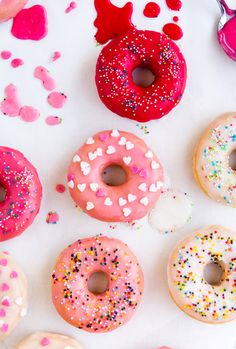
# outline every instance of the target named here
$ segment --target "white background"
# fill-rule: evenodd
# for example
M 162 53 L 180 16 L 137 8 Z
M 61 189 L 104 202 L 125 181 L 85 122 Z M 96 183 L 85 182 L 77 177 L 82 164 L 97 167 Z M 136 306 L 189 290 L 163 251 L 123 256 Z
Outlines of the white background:
M 180 44 L 188 65 L 188 82 L 185 94 L 180 105 L 162 120 L 150 122 L 148 126 L 150 134 L 146 135 L 132 121 L 118 117 L 107 110 L 99 100 L 94 83 L 95 63 L 101 48 L 97 46 L 93 38 L 95 31 L 93 24 L 95 13 L 92 0 L 78 0 L 78 8 L 66 16 L 64 12 L 69 0 L 44 0 L 38 1 L 47 8 L 49 20 L 49 35 L 40 42 L 20 41 L 10 35 L 11 22 L 0 24 L 0 50 L 6 49 L 12 51 L 15 57 L 20 57 L 25 61 L 25 65 L 17 69 L 10 68 L 10 62 L 0 60 L 0 96 L 6 84 L 13 83 L 19 88 L 19 94 L 23 104 L 35 106 L 41 111 L 41 119 L 29 125 L 16 118 L 0 116 L 0 144 L 21 150 L 38 169 L 44 188 L 44 195 L 40 213 L 32 225 L 21 237 L 2 243 L 1 249 L 10 251 L 24 269 L 29 281 L 29 311 L 18 327 L 0 347 L 6 349 L 10 349 L 25 336 L 36 330 L 45 330 L 59 332 L 75 337 L 85 349 L 154 349 L 161 345 L 169 345 L 176 349 L 233 349 L 236 345 L 236 321 L 225 325 L 209 325 L 198 322 L 188 317 L 175 306 L 169 296 L 166 280 L 166 264 L 169 252 L 178 241 L 193 230 L 209 224 L 221 224 L 235 229 L 236 218 L 234 209 L 222 206 L 208 199 L 200 190 L 194 181 L 191 168 L 193 150 L 200 135 L 209 122 L 223 112 L 236 110 L 236 63 L 227 58 L 216 41 L 216 27 L 220 13 L 215 0 L 186 0 L 180 15 L 184 36 Z M 173 186 L 189 193 L 194 201 L 193 219 L 184 229 L 174 234 L 162 235 L 151 229 L 147 222 L 139 230 L 131 230 L 127 225 L 118 225 L 115 230 L 110 229 L 108 224 L 94 220 L 76 210 L 68 194 L 59 194 L 54 190 L 56 183 L 66 183 L 66 171 L 72 155 L 88 136 L 107 128 L 118 128 L 126 131 L 130 131 L 143 138 L 157 154 L 171 177 Z M 102 335 L 93 335 L 71 327 L 58 316 L 51 302 L 50 287 L 50 276 L 56 257 L 65 246 L 77 239 L 97 234 L 101 233 L 119 238 L 126 242 L 137 255 L 145 274 L 145 292 L 143 300 L 135 316 L 127 325 L 111 333 Z M 60 90 L 68 95 L 68 101 L 64 108 L 57 113 L 46 102 L 47 93 L 33 76 L 33 70 L 38 65 L 45 65 L 56 79 Z M 159 1 L 163 11 L 158 19 L 147 19 L 141 14 L 146 0 L 135 0 L 134 5 L 134 14 L 133 21 L 140 28 L 159 30 L 165 22 L 170 20 L 175 13 L 167 10 L 163 0 Z M 57 210 L 61 219 L 57 225 L 47 225 L 45 220 L 48 210 Z M 63 117 L 63 124 L 53 127 L 47 126 L 44 120 L 47 115 L 57 115 Z M 50 57 L 55 50 L 62 51 L 62 58 L 54 63 L 50 63 Z M 114 0 L 114 4 L 125 4 L 125 1 Z M 29 5 L 37 4 L 35 0 L 30 0 Z

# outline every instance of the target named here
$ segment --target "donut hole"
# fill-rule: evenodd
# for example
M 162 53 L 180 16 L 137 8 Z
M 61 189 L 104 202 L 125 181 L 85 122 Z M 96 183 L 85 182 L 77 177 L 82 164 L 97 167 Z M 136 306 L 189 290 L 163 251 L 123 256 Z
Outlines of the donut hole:
M 222 264 L 218 262 L 211 262 L 205 266 L 203 275 L 206 282 L 211 285 L 213 286 L 217 286 L 221 285 L 221 284 L 224 279 L 225 272 Z
M 229 156 L 229 167 L 234 171 L 236 171 L 236 149 L 234 150 L 233 150 Z
M 104 293 L 107 291 L 108 287 L 108 279 L 107 274 L 101 271 L 99 271 L 94 273 L 89 277 L 88 284 L 88 291 L 95 295 L 99 295 Z
M 104 183 L 109 186 L 119 186 L 123 184 L 127 181 L 127 176 L 125 171 L 121 166 L 116 164 L 112 164 L 103 169 L 101 176 Z
M 146 88 L 152 85 L 154 82 L 156 78 L 156 77 L 152 70 L 147 66 L 144 66 L 143 65 L 136 67 L 132 72 L 132 77 L 134 84 L 140 87 L 145 88 Z
M 0 184 L 0 203 L 5 201 L 6 197 L 6 190 L 3 185 Z

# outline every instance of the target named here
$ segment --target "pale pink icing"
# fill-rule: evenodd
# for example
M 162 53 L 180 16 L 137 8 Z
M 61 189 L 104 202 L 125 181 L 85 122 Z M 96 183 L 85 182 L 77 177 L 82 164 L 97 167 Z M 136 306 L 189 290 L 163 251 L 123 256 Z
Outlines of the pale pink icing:
M 18 68 L 18 67 L 23 65 L 24 63 L 24 61 L 23 60 L 19 58 L 16 58 L 11 61 L 11 66 L 14 68 Z
M 74 156 L 68 171 L 68 185 L 70 189 L 70 194 L 77 205 L 88 214 L 93 217 L 103 221 L 130 221 L 139 219 L 145 216 L 154 205 L 160 196 L 164 178 L 162 167 L 157 157 L 141 139 L 130 133 L 115 130 L 111 131 L 107 130 L 90 137 Z M 125 184 L 116 187 L 107 185 L 102 181 L 101 176 L 102 171 L 107 167 L 114 164 L 119 165 L 126 171 L 127 180 Z
M 45 122 L 48 124 L 46 125 L 53 126 L 61 124 L 62 120 L 60 117 L 56 116 L 48 116 L 45 120 Z
M 42 196 L 42 187 L 36 170 L 30 162 L 19 151 L 6 147 L 0 147 L 0 182 L 6 191 L 6 195 L 4 201 L 0 203 L 0 241 L 4 241 L 15 237 L 19 235 L 30 226 L 39 210 Z
M 3 114 L 11 117 L 20 115 L 19 114 L 19 113 L 21 106 L 18 96 L 16 87 L 12 84 L 11 84 L 7 86 L 4 91 L 5 97 L 3 101 L 1 103 L 0 109 Z
M 55 81 L 50 75 L 50 74 L 46 68 L 42 66 L 39 66 L 35 68 L 34 73 L 34 77 L 35 77 L 40 80 L 41 80 L 43 85 L 46 90 L 50 91 L 54 89 L 55 89 L 56 85 Z
M 0 3 L 0 22 L 6 21 L 10 19 L 11 18 L 15 17 L 18 12 L 24 7 L 27 2 L 27 0 L 1 0 Z
M 223 48 L 227 54 L 231 59 L 236 60 L 236 16 L 234 16 L 228 21 L 218 33 L 218 39 Z
M 58 312 L 67 322 L 76 327 L 91 332 L 109 332 L 119 327 L 127 322 L 133 315 L 142 298 L 144 286 L 144 279 L 142 270 L 135 255 L 130 250 L 126 244 L 119 240 L 102 236 L 79 240 L 74 243 L 64 250 L 59 257 L 53 272 L 52 279 L 52 296 L 53 302 Z M 88 281 L 90 276 L 96 272 L 102 272 L 107 275 L 108 283 L 107 289 L 104 293 L 97 295 L 91 293 L 88 289 Z
M 2 51 L 1 54 L 1 58 L 5 60 L 8 60 L 12 55 L 13 54 L 9 51 Z
M 32 122 L 36 120 L 40 117 L 40 112 L 35 108 L 31 106 L 23 106 L 20 110 L 19 115 L 22 120 L 26 122 Z
M 0 341 L 13 330 L 17 325 L 21 317 L 26 314 L 27 302 L 27 283 L 25 277 L 23 273 L 15 262 L 11 257 L 0 251 L 1 264 L 0 265 L 0 272 L 1 276 L 0 281 L 0 298 L 1 302 L 0 309 Z M 14 279 L 10 276 L 14 274 Z
M 64 93 L 58 92 L 54 91 L 56 92 L 51 92 L 48 96 L 48 103 L 53 107 L 58 109 L 63 107 L 67 99 L 67 97 Z
M 44 38 L 47 34 L 48 30 L 48 25 L 47 14 L 46 10 L 43 6 L 39 5 L 33 6 L 33 7 L 21 10 L 16 16 L 13 21 L 13 23 L 11 31 L 14 36 L 19 39 L 24 40 L 29 40 L 27 39 L 36 40 L 40 40 Z
M 77 7 L 77 3 L 74 1 L 72 1 L 67 8 L 66 7 L 65 13 L 68 13 L 75 9 Z

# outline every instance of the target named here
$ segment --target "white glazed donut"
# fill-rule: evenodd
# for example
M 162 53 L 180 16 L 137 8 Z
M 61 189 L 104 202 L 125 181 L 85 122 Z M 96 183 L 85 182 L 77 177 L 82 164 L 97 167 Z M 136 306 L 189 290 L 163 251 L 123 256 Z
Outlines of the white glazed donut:
M 217 226 L 211 226 L 204 229 L 199 230 L 187 238 L 178 245 L 171 254 L 168 263 L 168 281 L 170 293 L 177 306 L 187 314 L 198 320 L 209 323 L 224 323 L 236 319 L 236 233 L 223 227 Z M 205 276 L 205 267 L 210 264 L 218 264 L 222 270 L 222 274 L 216 283 L 207 283 Z
M 16 349 L 43 349 L 41 348 L 50 349 L 82 349 L 82 348 L 77 341 L 70 337 L 58 334 L 45 332 L 37 332 L 27 337 L 18 344 L 15 348 Z
M 214 200 L 230 206 L 236 207 L 236 173 L 229 165 L 229 156 L 236 148 L 236 113 L 228 113 L 221 116 L 212 122 L 203 134 L 197 147 L 194 155 L 193 164 L 193 170 L 197 182 L 206 194 Z
M 27 303 L 27 282 L 25 277 L 23 273 L 19 267 L 13 259 L 9 255 L 5 253 L 0 251 L 0 341 L 11 332 L 17 325 L 19 321 L 22 317 L 26 315 Z

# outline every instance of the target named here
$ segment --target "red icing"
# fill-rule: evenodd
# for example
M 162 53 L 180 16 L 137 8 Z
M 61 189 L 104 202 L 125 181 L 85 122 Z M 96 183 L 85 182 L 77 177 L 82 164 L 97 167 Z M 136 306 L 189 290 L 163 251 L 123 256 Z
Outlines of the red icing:
M 14 68 L 18 68 L 18 67 L 23 65 L 24 64 L 23 60 L 19 58 L 16 58 L 11 61 L 11 66 Z
M 114 39 L 107 45 L 103 49 L 97 61 L 96 74 L 96 82 L 99 95 L 103 103 L 112 111 L 118 115 L 142 122 L 146 122 L 152 119 L 158 119 L 169 113 L 179 102 L 184 92 L 187 74 L 186 71 L 186 64 L 184 58 L 176 44 L 164 35 L 153 31 L 139 31 L 135 29 L 122 37 Z M 145 66 L 150 69 L 153 73 L 157 77 L 151 85 L 145 88 L 135 85 L 132 78 L 132 71 L 138 66 Z
M 14 19 L 11 31 L 14 36 L 19 39 L 24 40 L 29 40 L 27 39 L 36 40 L 41 40 L 46 36 L 48 31 L 47 26 L 47 14 L 46 10 L 43 6 L 39 5 L 32 6 L 34 7 L 21 10 Z
M 166 3 L 169 9 L 176 11 L 179 11 L 181 9 L 182 5 L 182 1 L 180 0 L 166 0 Z
M 5 60 L 8 60 L 10 57 L 11 59 L 12 53 L 9 51 L 2 51 L 1 54 L 1 58 Z
M 177 24 L 173 23 L 167 23 L 163 28 L 163 32 L 173 40 L 178 40 L 182 38 L 183 36 L 183 32 L 182 30 Z
M 154 18 L 159 16 L 158 15 L 160 14 L 160 6 L 155 2 L 151 2 L 147 3 L 144 9 L 143 13 L 146 17 L 150 18 Z
M 110 40 L 124 34 L 134 26 L 131 21 L 131 17 L 133 12 L 133 4 L 129 1 L 122 9 L 114 5 L 108 0 L 94 0 L 95 7 L 97 12 L 97 16 L 95 20 L 94 24 L 97 29 L 97 33 L 96 33 L 95 37 L 98 43 L 104 44 Z
M 66 189 L 64 185 L 62 184 L 57 184 L 56 187 L 56 191 L 59 193 L 64 193 Z
M 236 39 L 235 41 L 236 35 L 236 16 L 234 16 L 228 21 L 218 33 L 218 39 L 223 48 L 226 53 L 231 59 L 236 60 Z
M 179 17 L 178 16 L 174 16 L 173 19 L 174 22 L 178 22 L 179 21 Z

